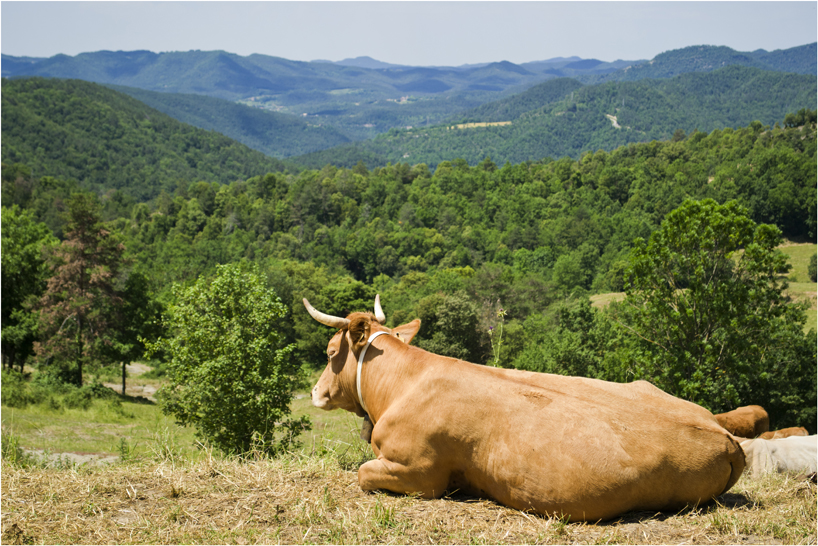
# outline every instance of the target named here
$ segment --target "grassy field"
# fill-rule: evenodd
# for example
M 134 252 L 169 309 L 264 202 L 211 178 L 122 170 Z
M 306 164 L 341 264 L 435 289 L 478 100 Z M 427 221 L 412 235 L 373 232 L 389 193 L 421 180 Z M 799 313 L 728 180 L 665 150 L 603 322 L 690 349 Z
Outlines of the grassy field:
M 371 448 L 357 437 L 362 420 L 345 411 L 324 412 L 311 406 L 307 391 L 297 393 L 292 413 L 311 416 L 314 430 L 304 436 L 302 446 L 277 460 L 223 457 L 194 445 L 192 431 L 175 426 L 153 405 L 127 396 L 116 410 L 110 402 L 97 401 L 86 413 L 35 406 L 21 410 L 3 409 L 4 455 L 1 472 L 3 544 L 217 543 L 372 544 L 464 544 L 577 543 L 661 544 L 686 542 L 702 544 L 814 544 L 816 540 L 816 488 L 814 483 L 783 474 L 755 479 L 744 475 L 732 490 L 707 507 L 675 513 L 633 512 L 614 522 L 572 523 L 513 510 L 484 499 L 455 495 L 435 500 L 391 494 L 362 492 L 357 483 L 357 468 L 372 457 Z M 120 437 L 132 443 L 123 461 L 97 466 L 47 463 L 41 459 L 25 464 L 14 463 L 8 452 L 9 441 L 56 450 L 116 450 Z M 138 377 L 128 380 L 136 389 L 141 382 Z
M 485 127 L 494 126 L 503 126 L 510 125 L 513 123 L 510 121 L 505 121 L 501 122 L 478 122 L 461 124 L 453 125 L 447 129 L 465 129 Z

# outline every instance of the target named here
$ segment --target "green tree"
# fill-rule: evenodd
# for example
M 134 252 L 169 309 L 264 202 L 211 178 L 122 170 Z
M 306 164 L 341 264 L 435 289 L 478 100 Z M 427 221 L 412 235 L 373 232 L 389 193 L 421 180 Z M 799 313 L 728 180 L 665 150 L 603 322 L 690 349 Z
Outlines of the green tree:
M 554 316 L 532 315 L 527 318 L 524 324 L 525 334 L 532 340 L 512 363 L 515 368 L 547 373 L 585 377 L 596 377 L 599 365 L 598 346 L 599 329 L 596 323 L 600 317 L 592 308 L 588 299 L 567 299 L 554 305 L 551 309 Z
M 145 348 L 142 340 L 155 341 L 161 334 L 161 305 L 156 299 L 146 275 L 140 272 L 132 271 L 121 282 L 122 286 L 118 291 L 122 303 L 116 307 L 114 317 L 115 325 L 112 333 L 110 342 L 104 346 L 104 352 L 107 360 L 111 362 L 120 362 L 122 371 L 122 393 L 125 394 L 126 386 L 126 365 L 143 356 Z
M 802 306 L 791 303 L 787 295 L 785 275 L 790 268 L 785 256 L 775 248 L 781 241 L 781 231 L 774 226 L 754 223 L 748 216 L 745 208 L 732 201 L 722 205 L 707 199 L 702 201 L 688 200 L 669 214 L 647 243 L 638 238 L 631 254 L 626 288 L 627 298 L 615 319 L 623 329 L 635 338 L 631 358 L 635 379 L 647 379 L 666 391 L 718 412 L 753 403 L 765 405 L 774 421 L 780 424 L 796 416 L 804 420 L 792 424 L 806 425 L 810 418 L 805 408 L 811 408 L 811 426 L 815 425 L 815 338 L 803 334 L 804 315 Z
M 116 321 L 114 317 L 122 298 L 114 286 L 123 260 L 124 245 L 100 220 L 99 203 L 93 194 L 75 194 L 68 204 L 68 221 L 65 240 L 51 254 L 52 277 L 48 280 L 47 287 L 37 306 L 44 342 L 34 344 L 37 356 L 49 363 L 54 358 L 60 377 L 81 387 L 83 379 L 83 368 L 86 362 L 105 360 L 105 354 L 111 343 Z
M 190 286 L 173 285 L 174 303 L 168 306 L 162 322 L 170 336 L 147 344 L 149 354 L 163 354 L 168 360 L 168 382 L 159 393 L 163 412 L 175 417 L 180 424 L 196 426 L 198 437 L 227 453 L 243 453 L 255 448 L 272 455 L 288 448 L 302 431 L 309 429 L 309 418 L 287 419 L 293 391 L 304 380 L 292 356 L 295 345 L 283 346 L 279 324 L 286 314 L 286 308 L 271 289 L 266 288 L 257 266 L 244 263 L 219 265 L 212 279 L 200 278 Z
M 19 364 L 21 372 L 26 358 L 32 354 L 38 331 L 36 319 L 24 306 L 27 301 L 41 296 L 45 288 L 49 270 L 43 257 L 44 250 L 57 244 L 57 240 L 44 223 L 34 222 L 32 213 L 15 205 L 10 208 L 3 207 L 1 219 L 2 249 L 1 287 L 2 325 L 2 363 L 12 368 Z
M 421 319 L 421 329 L 418 336 L 418 346 L 431 352 L 472 362 L 479 362 L 482 356 L 478 341 L 479 337 L 477 330 L 479 321 L 476 307 L 469 299 L 465 291 L 461 290 L 451 295 L 436 293 L 420 300 L 416 307 L 417 316 Z

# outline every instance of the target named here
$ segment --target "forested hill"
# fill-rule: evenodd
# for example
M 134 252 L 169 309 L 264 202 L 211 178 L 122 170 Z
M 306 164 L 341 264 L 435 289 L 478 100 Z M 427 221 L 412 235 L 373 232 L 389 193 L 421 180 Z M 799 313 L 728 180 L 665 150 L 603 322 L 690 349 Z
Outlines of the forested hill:
M 630 67 L 607 74 L 582 76 L 582 81 L 589 83 L 612 81 L 634 81 L 644 79 L 669 78 L 685 73 L 696 72 L 707 72 L 734 65 L 757 68 L 767 70 L 808 75 L 815 75 L 818 70 L 818 42 L 783 50 L 769 52 L 762 50 L 751 52 L 739 52 L 724 46 L 693 46 L 661 53 L 649 61 L 636 64 Z
M 30 166 L 35 177 L 50 176 L 77 180 L 86 188 L 101 192 L 117 189 L 138 200 L 146 200 L 156 196 L 162 189 L 173 192 L 179 182 L 202 181 L 226 183 L 287 168 L 286 164 L 247 147 L 223 135 L 184 124 L 128 96 L 102 86 L 84 81 L 32 78 L 2 81 L 2 163 L 7 164 L 21 163 Z
M 535 161 L 545 157 L 578 157 L 585 151 L 610 150 L 628 143 L 670 139 L 678 130 L 684 133 L 745 126 L 756 120 L 770 126 L 787 114 L 804 108 L 816 109 L 816 76 L 773 72 L 752 68 L 730 66 L 713 72 L 684 74 L 670 79 L 607 83 L 580 87 L 575 80 L 555 80 L 541 84 L 520 95 L 508 98 L 459 115 L 446 125 L 392 131 L 355 146 L 394 162 L 405 161 L 433 166 L 452 157 L 464 158 L 471 166 L 488 156 L 497 163 Z M 329 150 L 293 160 L 308 166 L 319 167 L 328 162 L 338 165 L 350 165 L 363 158 L 346 145 L 335 155 Z
M 788 127 L 767 129 L 756 123 L 746 128 L 693 133 L 679 140 L 626 145 L 609 153 L 600 151 L 580 158 L 499 166 L 487 160 L 472 168 L 464 161 L 442 162 L 432 174 L 425 165 L 400 164 L 368 171 L 360 165 L 350 170 L 328 166 L 295 174 L 273 173 L 220 185 L 191 181 L 173 195 L 165 193 L 151 203 L 126 206 L 105 199 L 107 214 L 126 234 L 126 245 L 159 286 L 168 287 L 170 282 L 194 278 L 216 265 L 247 257 L 255 260 L 290 259 L 326 266 L 331 271 L 348 273 L 360 281 L 378 283 L 467 266 L 486 276 L 487 286 L 506 282 L 516 296 L 503 292 L 503 301 L 512 300 L 519 310 L 532 306 L 523 296 L 538 287 L 582 288 L 603 291 L 622 290 L 621 263 L 636 236 L 647 237 L 686 197 L 737 200 L 748 208 L 753 221 L 777 224 L 789 238 L 814 238 L 816 233 L 816 142 L 815 111 L 788 116 Z M 68 197 L 71 188 L 10 172 L 3 168 L 3 206 L 17 205 L 43 213 Z M 52 218 L 48 223 L 56 233 L 62 228 Z
M 216 131 L 269 156 L 281 159 L 325 149 L 349 142 L 350 138 L 334 128 L 312 124 L 305 118 L 263 110 L 217 98 L 191 94 L 162 93 L 127 87 L 108 85 L 113 89 L 128 95 L 180 121 L 203 129 Z

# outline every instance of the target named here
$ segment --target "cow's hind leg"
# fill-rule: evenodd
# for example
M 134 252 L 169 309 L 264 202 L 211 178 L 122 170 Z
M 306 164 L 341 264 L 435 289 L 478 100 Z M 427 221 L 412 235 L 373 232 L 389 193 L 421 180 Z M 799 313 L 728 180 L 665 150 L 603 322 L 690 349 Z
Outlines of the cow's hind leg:
M 398 493 L 420 493 L 423 498 L 437 498 L 443 495 L 448 483 L 448 475 L 444 475 L 437 469 L 423 469 L 410 467 L 388 460 L 381 455 L 378 459 L 369 461 L 360 467 L 358 474 L 359 485 L 363 491 L 371 491 L 379 489 L 383 489 Z

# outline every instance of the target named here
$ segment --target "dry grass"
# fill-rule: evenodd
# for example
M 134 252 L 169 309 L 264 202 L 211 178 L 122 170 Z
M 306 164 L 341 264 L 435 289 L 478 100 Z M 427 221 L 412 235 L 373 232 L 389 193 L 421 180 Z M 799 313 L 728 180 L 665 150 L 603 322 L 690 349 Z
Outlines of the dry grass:
M 680 513 L 632 513 L 618 521 L 599 524 L 567 524 L 556 518 L 544 518 L 499 506 L 491 501 L 459 496 L 434 500 L 380 493 L 368 494 L 359 490 L 355 469 L 343 470 L 334 455 L 310 457 L 291 455 L 278 460 L 249 460 L 223 459 L 208 455 L 195 461 L 156 457 L 107 467 L 64 470 L 17 467 L 2 463 L 2 543 L 98 544 L 261 543 L 388 544 L 472 544 L 571 543 L 666 544 L 670 543 L 723 544 L 816 543 L 816 485 L 777 474 L 753 482 L 744 476 L 731 492 L 709 507 Z

